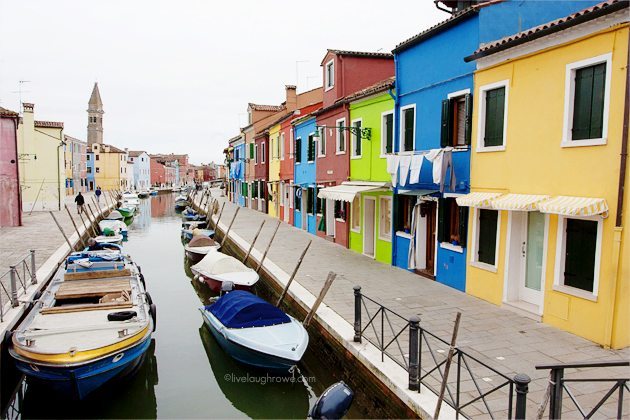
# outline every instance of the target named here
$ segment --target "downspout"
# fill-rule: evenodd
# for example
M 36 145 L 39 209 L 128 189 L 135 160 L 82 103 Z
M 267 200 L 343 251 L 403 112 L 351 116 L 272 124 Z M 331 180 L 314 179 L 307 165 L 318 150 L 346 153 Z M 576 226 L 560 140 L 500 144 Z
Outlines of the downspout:
M 393 121 L 394 119 L 393 152 L 396 153 L 400 151 L 397 149 L 399 134 L 399 113 L 400 103 L 399 98 L 400 86 L 398 54 L 394 53 L 395 76 L 394 85 L 394 89 L 389 89 L 388 93 L 394 99 L 394 114 Z M 396 220 L 392 220 L 392 265 L 395 265 L 398 250 L 397 246 L 395 226 L 396 226 Z M 398 206 L 397 194 L 393 193 L 393 202 L 392 207 L 394 218 L 396 218 Z M 393 192 L 397 186 L 392 185 Z
M 625 187 L 625 182 L 627 167 L 628 140 L 630 102 L 628 88 L 630 85 L 630 33 L 626 45 L 627 51 L 626 74 L 626 84 L 624 104 L 624 115 L 620 159 L 620 164 L 618 188 L 617 207 L 615 225 L 613 235 L 613 283 L 611 286 L 609 311 L 605 328 L 605 348 L 613 348 L 613 331 L 616 318 L 615 315 L 615 310 L 617 306 L 617 290 L 619 286 L 621 247 L 623 227 L 623 210 Z

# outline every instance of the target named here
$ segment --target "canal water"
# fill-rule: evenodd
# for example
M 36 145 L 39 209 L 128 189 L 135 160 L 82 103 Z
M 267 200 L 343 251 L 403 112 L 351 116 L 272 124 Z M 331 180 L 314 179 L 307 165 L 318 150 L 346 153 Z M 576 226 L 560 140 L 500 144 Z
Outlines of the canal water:
M 157 327 L 149 353 L 136 375 L 103 388 L 82 401 L 64 401 L 51 397 L 47 391 L 26 382 L 13 405 L 17 414 L 8 417 L 38 418 L 305 418 L 309 408 L 324 389 L 337 381 L 311 351 L 307 352 L 303 362 L 291 377 L 275 377 L 239 364 L 222 350 L 203 322 L 198 308 L 207 303 L 212 294 L 206 285 L 192 278 L 180 239 L 181 217 L 174 212 L 173 201 L 174 195 L 164 194 L 142 200 L 140 212 L 129 227 L 129 240 L 124 245 L 124 249 L 142 269 L 148 290 L 157 306 Z M 349 416 L 362 417 L 354 406 Z

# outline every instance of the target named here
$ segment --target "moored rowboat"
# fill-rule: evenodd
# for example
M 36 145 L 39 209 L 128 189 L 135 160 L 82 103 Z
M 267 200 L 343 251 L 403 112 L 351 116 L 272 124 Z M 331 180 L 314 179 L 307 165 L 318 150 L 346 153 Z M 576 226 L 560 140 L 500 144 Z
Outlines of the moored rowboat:
M 212 239 L 207 237 L 201 236 L 195 236 L 185 247 L 185 252 L 187 257 L 190 261 L 194 263 L 198 263 L 210 252 L 215 252 L 220 249 L 220 245 Z
M 250 290 L 259 279 L 258 274 L 252 269 L 248 267 L 238 260 L 228 255 L 218 252 L 210 252 L 199 262 L 191 267 L 191 271 L 198 277 L 199 281 L 205 282 L 215 293 L 219 293 L 222 283 L 226 281 L 233 282 L 235 289 L 246 290 Z

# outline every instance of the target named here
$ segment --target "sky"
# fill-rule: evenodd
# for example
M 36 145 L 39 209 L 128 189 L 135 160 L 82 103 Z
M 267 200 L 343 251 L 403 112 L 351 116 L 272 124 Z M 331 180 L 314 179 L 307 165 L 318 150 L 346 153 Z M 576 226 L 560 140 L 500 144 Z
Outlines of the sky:
M 98 83 L 104 106 L 104 142 L 118 147 L 157 153 L 188 153 L 192 163 L 223 162 L 222 149 L 247 121 L 246 109 L 248 102 L 277 105 L 284 101 L 286 84 L 297 84 L 299 93 L 322 85 L 321 61 L 327 48 L 361 51 L 390 51 L 397 44 L 449 16 L 435 8 L 432 0 L 400 0 L 393 3 L 369 0 L 320 0 L 316 1 L 260 0 L 203 1 L 121 0 L 94 1 L 76 0 L 0 0 L 0 106 L 18 111 L 20 100 L 34 103 L 36 120 L 64 121 L 66 134 L 86 141 L 87 105 L 94 82 Z

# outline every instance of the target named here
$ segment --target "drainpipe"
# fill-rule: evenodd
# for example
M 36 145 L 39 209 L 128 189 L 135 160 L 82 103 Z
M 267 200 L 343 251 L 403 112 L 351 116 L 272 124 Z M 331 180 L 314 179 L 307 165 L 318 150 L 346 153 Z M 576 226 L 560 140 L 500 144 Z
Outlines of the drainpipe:
M 399 67 L 398 54 L 394 54 L 395 78 L 394 85 L 395 93 L 394 95 L 393 89 L 389 89 L 388 93 L 394 99 L 394 117 L 393 115 L 394 124 L 393 143 L 392 147 L 394 153 L 399 152 L 397 148 L 399 136 L 399 113 L 400 103 L 399 98 L 400 88 Z M 392 250 L 393 248 L 392 257 L 392 265 L 395 265 L 397 254 L 397 242 L 394 228 L 396 220 L 392 220 Z M 398 201 L 396 198 L 396 194 L 393 194 L 393 201 L 392 208 L 394 217 L 396 218 Z M 396 186 L 392 184 L 392 188 L 395 190 Z
M 627 46 L 626 83 L 624 106 L 624 114 L 620 162 L 616 218 L 613 236 L 613 283 L 611 286 L 609 311 L 605 328 L 605 348 L 611 348 L 613 343 L 613 329 L 615 322 L 615 311 L 617 304 L 617 291 L 619 284 L 619 269 L 621 253 L 621 247 L 623 227 L 623 210 L 625 187 L 625 182 L 627 167 L 628 139 L 630 103 L 628 89 L 630 85 L 630 75 L 629 71 L 630 61 L 630 36 L 629 34 Z

